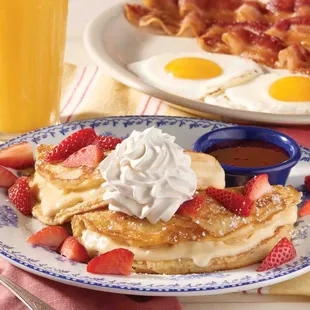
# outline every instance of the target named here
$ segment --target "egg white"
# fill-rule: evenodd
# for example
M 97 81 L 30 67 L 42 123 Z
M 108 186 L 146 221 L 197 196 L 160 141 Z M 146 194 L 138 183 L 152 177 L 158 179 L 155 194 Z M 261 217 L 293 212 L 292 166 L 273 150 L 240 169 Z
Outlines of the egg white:
M 292 102 L 282 101 L 272 98 L 269 94 L 269 87 L 277 80 L 286 76 L 291 76 L 294 74 L 286 74 L 283 72 L 273 72 L 268 74 L 262 75 L 245 84 L 230 88 L 225 90 L 225 93 L 219 96 L 206 96 L 204 100 L 206 103 L 229 108 L 261 112 L 280 114 L 303 114 L 310 113 L 310 102 Z
M 213 54 L 205 52 L 199 53 L 167 53 L 154 56 L 148 59 L 130 64 L 126 67 L 133 72 L 149 84 L 159 89 L 182 97 L 194 100 L 202 100 L 207 95 L 216 95 L 228 88 L 248 81 L 263 73 L 262 68 L 252 60 L 230 55 L 218 54 Z M 223 72 L 220 76 L 208 79 L 204 79 L 196 80 L 176 78 L 170 75 L 165 72 L 165 66 L 174 59 L 182 58 L 184 57 L 195 57 L 209 60 L 217 64 L 222 68 Z

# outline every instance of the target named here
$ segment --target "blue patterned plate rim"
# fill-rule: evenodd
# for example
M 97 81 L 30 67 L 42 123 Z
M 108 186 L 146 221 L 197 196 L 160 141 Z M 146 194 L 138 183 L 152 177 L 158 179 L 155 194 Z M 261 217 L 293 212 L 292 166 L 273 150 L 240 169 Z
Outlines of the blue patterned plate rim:
M 20 268 L 43 277 L 71 285 L 97 290 L 138 295 L 181 296 L 219 294 L 252 289 L 284 281 L 303 274 L 310 271 L 310 247 L 305 249 L 305 243 L 310 244 L 310 235 L 307 231 L 310 226 L 310 218 L 298 221 L 297 225 L 302 227 L 300 236 L 294 240 L 302 251 L 303 255 L 299 255 L 297 259 L 278 268 L 262 273 L 253 273 L 252 268 L 206 274 L 178 275 L 151 275 L 135 274 L 131 277 L 87 275 L 83 275 L 78 272 L 71 272 L 79 265 L 70 265 L 69 261 L 62 262 L 68 269 L 59 269 L 49 266 L 47 262 L 31 258 L 18 251 L 13 245 L 18 242 L 14 240 L 13 244 L 3 242 L 0 236 L 0 254 L 11 263 Z M 233 126 L 235 125 L 195 118 L 172 117 L 166 116 L 118 116 L 112 117 L 91 119 L 42 128 L 15 138 L 3 144 L 1 148 L 26 140 L 35 144 L 48 140 L 61 139 L 68 133 L 86 127 L 92 127 L 98 130 L 107 130 L 104 134 L 114 134 L 118 131 L 128 134 L 137 126 L 146 127 L 154 125 L 166 129 L 175 129 L 176 134 L 182 130 L 186 133 L 191 131 L 198 135 L 206 130 L 210 131 L 220 127 Z M 6 204 L 2 208 L 12 211 L 10 220 L 4 216 L 0 205 L 0 230 L 16 229 L 20 231 L 17 227 L 7 227 L 14 226 L 15 221 L 21 221 L 20 214 L 16 215 L 15 210 L 0 194 L 0 204 Z M 302 146 L 302 157 L 300 163 L 304 166 L 299 169 L 304 171 L 306 164 L 310 169 L 310 150 Z M 51 253 L 46 260 L 54 258 L 53 254 L 57 255 L 56 260 L 61 260 L 56 253 Z M 242 278 L 237 278 L 239 273 L 243 274 Z M 40 248 L 34 250 L 41 251 L 47 251 Z M 303 191 L 303 186 L 298 188 Z M 34 219 L 30 221 L 38 221 Z M 194 143 L 194 140 L 189 142 Z

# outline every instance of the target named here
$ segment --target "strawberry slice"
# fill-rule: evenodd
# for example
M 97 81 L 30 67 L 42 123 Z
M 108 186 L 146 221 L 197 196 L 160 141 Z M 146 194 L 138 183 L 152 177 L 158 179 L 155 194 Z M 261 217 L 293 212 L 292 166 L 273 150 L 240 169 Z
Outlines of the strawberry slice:
M 260 272 L 269 270 L 270 269 L 277 267 L 285 263 L 290 261 L 296 257 L 296 251 L 292 242 L 285 237 L 280 240 L 264 260 L 257 270 L 256 271 Z
M 46 162 L 50 162 L 52 163 L 67 159 L 71 155 L 81 149 L 91 144 L 96 140 L 97 136 L 95 130 L 92 128 L 87 128 L 78 131 L 74 133 L 66 138 L 51 150 L 47 155 L 45 159 Z
M 238 193 L 220 189 L 213 188 L 211 187 L 206 190 L 207 194 L 212 198 L 216 200 L 222 204 L 226 209 L 237 215 L 246 217 L 249 216 L 254 206 L 254 203 L 249 199 Z
M 272 188 L 269 182 L 267 174 L 263 174 L 256 176 L 247 182 L 247 183 L 244 188 L 244 192 L 246 197 L 253 201 L 257 200 L 263 196 L 272 192 Z
M 99 136 L 95 143 L 97 145 L 103 150 L 113 150 L 116 148 L 117 144 L 121 143 L 122 141 L 121 139 L 116 137 L 110 136 Z
M 83 263 L 85 263 L 89 260 L 88 254 L 84 246 L 78 242 L 75 238 L 70 236 L 66 239 L 65 240 L 61 246 L 60 251 L 61 254 L 71 260 Z
M 302 217 L 310 214 L 310 199 L 308 200 L 307 200 L 299 211 L 298 214 L 301 218 Z
M 29 143 L 26 142 L 22 143 L 16 144 L 4 149 L 0 150 L 0 165 L 11 168 L 16 169 L 22 169 L 33 166 L 34 164 L 34 158 L 32 146 Z
M 90 145 L 88 146 L 83 148 L 69 156 L 62 164 L 62 166 L 67 167 L 76 168 L 74 167 L 86 166 L 92 168 L 97 167 L 97 166 L 102 160 L 104 156 L 103 153 L 99 147 L 95 145 Z
M 310 175 L 308 176 L 306 176 L 304 180 L 305 187 L 307 192 L 310 193 Z
M 38 232 L 29 237 L 27 241 L 28 242 L 34 245 L 37 245 L 47 247 L 52 249 L 56 251 L 63 242 L 63 241 L 69 237 L 69 235 L 65 229 L 63 227 L 59 226 L 51 226 L 44 228 Z
M 202 195 L 198 194 L 197 194 L 190 200 L 185 202 L 181 205 L 177 211 L 177 214 L 184 216 L 193 217 L 197 216 L 200 208 L 201 208 L 204 198 Z
M 19 211 L 25 215 L 30 215 L 32 211 L 32 197 L 29 184 L 29 178 L 24 176 L 17 179 L 15 183 L 9 188 L 8 193 L 8 197 L 10 200 L 16 207 Z
M 1 166 L 0 167 L 0 187 L 2 187 L 7 189 L 13 185 L 17 179 L 17 178 L 12 172 L 5 168 Z
M 130 251 L 126 249 L 119 248 L 100 255 L 96 257 L 89 262 L 87 266 L 87 271 L 91 273 L 98 274 L 106 274 L 123 275 L 128 276 L 131 272 L 132 266 L 134 258 L 134 254 Z

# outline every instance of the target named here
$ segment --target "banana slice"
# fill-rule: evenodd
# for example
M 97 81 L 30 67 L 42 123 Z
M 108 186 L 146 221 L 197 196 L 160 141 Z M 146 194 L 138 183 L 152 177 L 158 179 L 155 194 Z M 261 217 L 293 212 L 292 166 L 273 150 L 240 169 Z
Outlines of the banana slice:
M 225 188 L 225 174 L 223 169 L 218 161 L 212 156 L 204 153 L 194 152 L 189 150 L 184 152 L 190 156 L 192 161 L 191 167 L 196 174 L 198 183 L 197 186 L 197 190 L 201 190 L 205 189 L 209 187 L 214 187 L 220 189 Z

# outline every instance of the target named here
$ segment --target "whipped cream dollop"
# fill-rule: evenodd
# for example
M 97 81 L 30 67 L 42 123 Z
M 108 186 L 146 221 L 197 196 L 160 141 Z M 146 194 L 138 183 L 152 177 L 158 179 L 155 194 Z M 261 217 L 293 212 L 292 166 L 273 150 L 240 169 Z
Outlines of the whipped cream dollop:
M 191 157 L 184 153 L 183 149 L 175 143 L 175 137 L 163 132 L 159 129 L 153 127 L 147 129 L 142 132 L 137 131 L 133 131 L 129 137 L 117 145 L 116 149 L 101 162 L 100 169 L 103 177 L 106 181 L 103 186 L 105 190 L 103 197 L 104 200 L 109 202 L 109 210 L 114 211 L 121 212 L 141 219 L 146 218 L 152 223 L 156 223 L 158 220 L 169 221 L 183 202 L 191 199 L 196 190 L 197 184 L 197 178 L 195 173 L 191 168 Z

